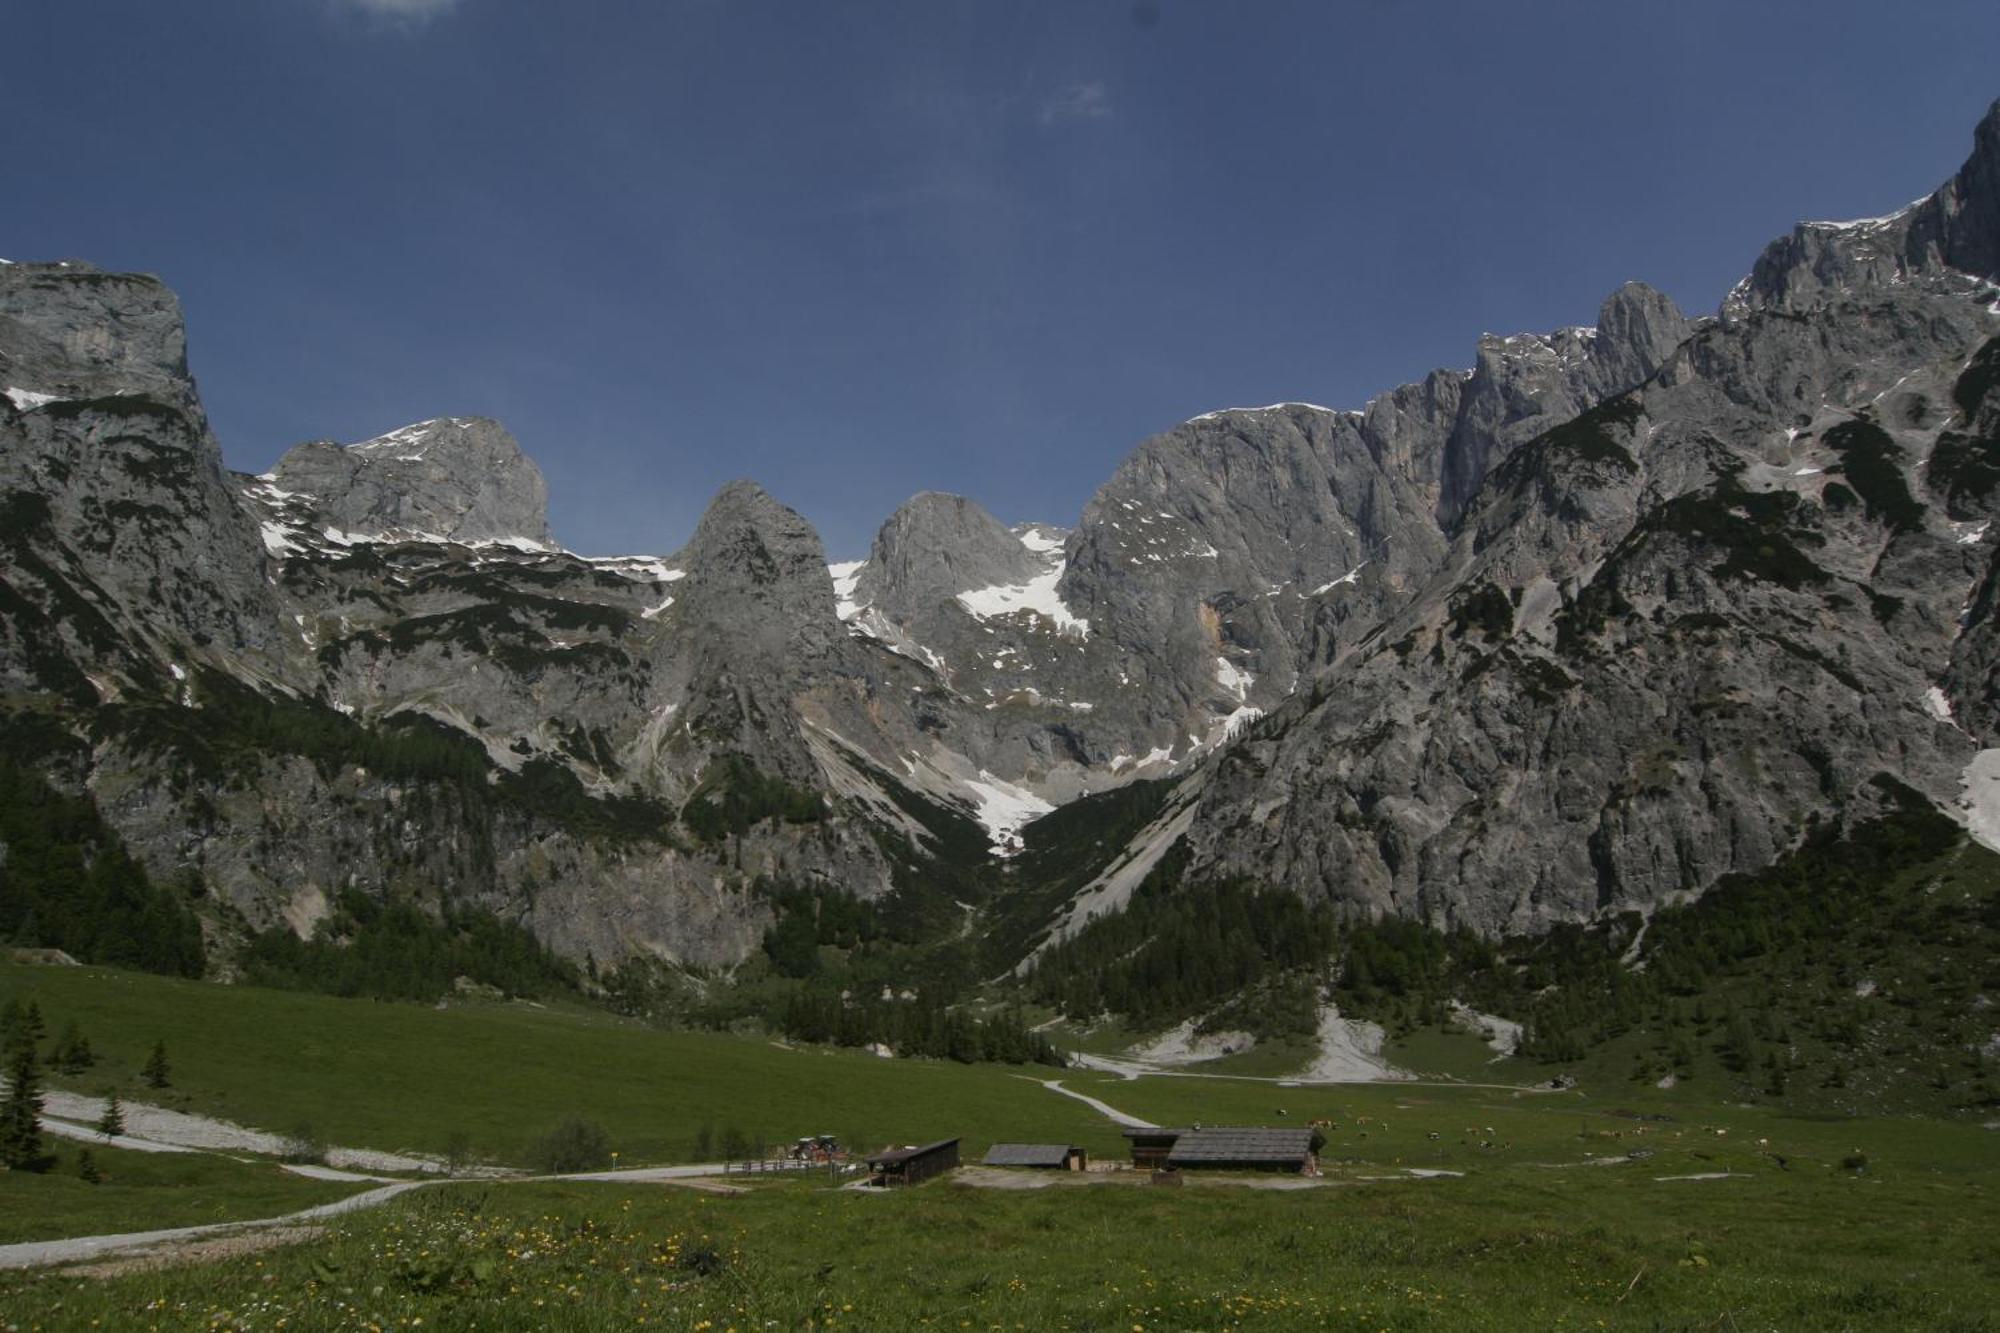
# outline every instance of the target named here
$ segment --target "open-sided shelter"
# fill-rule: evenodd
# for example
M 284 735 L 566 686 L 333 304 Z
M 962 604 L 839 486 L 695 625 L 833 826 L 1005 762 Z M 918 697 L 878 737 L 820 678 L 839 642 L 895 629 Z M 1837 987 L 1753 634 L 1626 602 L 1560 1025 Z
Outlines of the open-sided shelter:
M 867 1159 L 872 1182 L 884 1186 L 912 1185 L 960 1166 L 959 1138 L 952 1138 L 923 1145 L 886 1150 Z

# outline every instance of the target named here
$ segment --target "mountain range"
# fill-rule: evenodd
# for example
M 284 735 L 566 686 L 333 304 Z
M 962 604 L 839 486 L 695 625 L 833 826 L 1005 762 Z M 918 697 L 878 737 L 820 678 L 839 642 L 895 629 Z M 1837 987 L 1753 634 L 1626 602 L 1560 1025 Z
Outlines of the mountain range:
M 303 442 L 260 477 L 230 472 L 201 407 L 176 297 L 156 279 L 68 262 L 0 265 L 0 723 L 8 755 L 59 791 L 86 797 L 136 860 L 194 910 L 212 944 L 282 927 L 308 937 L 346 895 L 492 912 L 570 959 L 726 970 L 757 952 L 791 891 L 1013 927 L 1008 965 L 1121 905 L 1169 855 L 1187 881 L 1250 881 L 1343 909 L 1498 937 L 1678 902 L 1914 793 L 2000 841 L 2000 103 L 1960 171 L 1931 195 L 1875 220 L 1802 223 L 1767 247 L 1713 315 L 1692 316 L 1638 282 L 1609 295 L 1594 327 L 1478 339 L 1470 369 L 1440 370 L 1347 410 L 1296 402 L 1209 411 L 1137 446 L 1068 526 L 1002 523 L 969 498 L 925 492 L 888 517 L 864 561 L 831 565 L 812 526 L 753 482 L 724 487 L 680 551 L 623 557 L 578 556 L 554 543 L 542 475 L 502 424 L 477 416 L 426 420 L 361 443 Z M 1058 809 L 1090 827 L 1058 874 L 1030 882 L 1039 819 Z

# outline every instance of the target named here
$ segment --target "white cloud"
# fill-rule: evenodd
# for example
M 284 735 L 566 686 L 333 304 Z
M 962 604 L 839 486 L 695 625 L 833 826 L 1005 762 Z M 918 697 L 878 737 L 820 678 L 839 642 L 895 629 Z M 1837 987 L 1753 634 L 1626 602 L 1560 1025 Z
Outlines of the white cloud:
M 408 27 L 422 26 L 454 9 L 460 0 L 334 0 L 337 6 L 392 24 Z
M 1102 82 L 1093 81 L 1071 85 L 1043 100 L 1038 115 L 1041 124 L 1050 125 L 1065 121 L 1103 119 L 1112 115 L 1112 107 L 1107 88 Z

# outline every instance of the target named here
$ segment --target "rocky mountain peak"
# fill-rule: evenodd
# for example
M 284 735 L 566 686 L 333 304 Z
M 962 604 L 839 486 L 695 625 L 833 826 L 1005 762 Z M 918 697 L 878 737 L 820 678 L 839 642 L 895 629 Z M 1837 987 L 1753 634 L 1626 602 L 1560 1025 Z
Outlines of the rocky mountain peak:
M 1043 572 L 1044 559 L 976 502 L 961 496 L 938 492 L 921 492 L 902 505 L 880 528 L 856 583 L 857 599 L 904 623 L 926 615 L 962 592 L 1001 585 L 1023 584 Z
M 189 402 L 193 393 L 186 360 L 185 329 L 178 298 L 152 275 L 107 272 L 78 261 L 0 264 L 0 379 L 5 386 L 57 397 L 78 398 L 142 394 Z
M 1606 378 L 1629 388 L 1655 371 L 1691 332 L 1691 323 L 1670 297 L 1643 282 L 1626 283 L 1606 298 L 1599 311 L 1595 352 Z
M 419 422 L 346 447 L 327 440 L 304 443 L 285 453 L 269 476 L 279 490 L 312 497 L 326 526 L 357 535 L 442 538 L 462 542 L 506 542 L 554 545 L 547 518 L 547 489 L 541 473 L 502 424 L 485 417 L 450 417 Z
M 716 616 L 737 623 L 759 620 L 765 610 L 787 622 L 773 627 L 784 632 L 809 633 L 814 640 L 831 637 L 836 624 L 832 589 L 821 540 L 809 522 L 753 482 L 739 479 L 724 486 L 712 500 L 677 563 L 691 572 L 686 593 L 692 608 L 712 598 Z
M 1935 192 L 1885 216 L 1845 221 L 1801 221 L 1790 233 L 1771 242 L 1724 303 L 1724 316 L 1740 317 L 1756 309 L 1807 310 L 1854 291 L 1914 280 L 1960 288 L 1969 280 L 2000 281 L 2000 102 L 1994 104 L 1975 129 L 1973 151 L 1957 173 Z

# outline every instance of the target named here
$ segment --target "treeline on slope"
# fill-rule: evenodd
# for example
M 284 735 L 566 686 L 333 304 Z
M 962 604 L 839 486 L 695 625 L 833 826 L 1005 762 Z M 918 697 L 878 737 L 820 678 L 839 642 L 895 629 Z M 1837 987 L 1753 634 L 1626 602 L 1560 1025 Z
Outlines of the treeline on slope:
M 1033 998 L 1073 1016 L 1115 1013 L 1142 1030 L 1160 1027 L 1204 1012 L 1278 975 L 1323 965 L 1341 939 L 1336 912 L 1326 904 L 1309 905 L 1292 893 L 1233 882 L 1181 883 L 1186 857 L 1177 847 L 1139 884 L 1124 912 L 1099 918 L 1041 955 L 1028 983 Z
M 1825 829 L 1762 873 L 1727 876 L 1696 902 L 1593 931 L 1572 929 L 1537 941 L 1509 942 L 1513 990 L 1527 993 L 1524 1053 L 1548 1063 L 1594 1062 L 1645 1081 L 1720 1075 L 1740 1095 L 1762 1095 L 1842 1109 L 1989 1109 L 2000 1104 L 1986 1047 L 1994 1030 L 1977 999 L 2000 990 L 2000 858 L 1967 841 L 1959 827 L 1911 790 L 1885 777 L 1875 780 L 1892 810 L 1840 833 Z M 1642 971 L 1619 962 L 1643 924 Z
M 1047 936 L 1056 913 L 1094 878 L 1160 813 L 1176 784 L 1172 779 L 1140 780 L 1072 801 L 1030 823 L 1023 832 L 1024 849 L 991 872 L 998 882 L 991 919 L 982 931 L 981 974 L 989 977 L 1009 971 Z
M 614 1010 L 668 1024 L 710 1030 L 768 1030 L 801 1041 L 865 1048 L 885 1045 L 896 1054 L 973 1061 L 1061 1064 L 1060 1057 L 1045 1037 L 1030 1030 L 1017 1010 L 976 1015 L 967 1004 L 979 984 L 976 943 L 962 932 L 963 912 L 957 909 L 944 929 L 912 926 L 931 917 L 906 901 L 919 890 L 903 885 L 882 901 L 865 901 L 841 890 L 759 879 L 753 890 L 775 913 L 758 957 L 724 979 L 706 978 L 693 982 L 645 960 L 631 960 L 599 977 Z
M 773 976 L 763 985 L 744 984 L 730 1003 L 751 1003 L 764 1021 L 796 1040 L 860 1047 L 886 1046 L 899 1054 L 963 1060 L 1061 1064 L 1060 1057 L 1046 1037 L 1030 1031 L 1017 1010 L 977 1017 L 963 1006 L 978 984 L 976 944 L 962 934 L 962 908 L 941 921 L 923 907 L 938 891 L 903 882 L 881 903 L 865 902 L 845 892 L 812 889 L 766 881 L 757 886 L 777 915 L 763 939 L 763 954 Z M 710 1021 L 728 1018 L 727 1004 L 710 1008 Z
M 381 902 L 355 890 L 342 892 L 334 911 L 318 924 L 311 939 L 303 940 L 282 925 L 255 935 L 245 947 L 239 959 L 244 981 L 269 987 L 392 1000 L 433 1001 L 452 993 L 461 978 L 517 998 L 577 994 L 581 980 L 577 967 L 549 952 L 529 931 L 483 910 L 444 906 L 435 918 L 410 901 Z
M 92 797 L 59 791 L 38 768 L 22 760 L 22 749 L 44 753 L 61 742 L 53 735 L 34 737 L 32 725 L 18 722 L 0 730 L 0 899 L 0 938 L 18 946 L 56 948 L 84 961 L 190 977 L 201 976 L 206 963 L 200 924 L 184 899 L 202 892 L 200 878 L 191 876 L 175 887 L 156 885 L 103 820 Z
M 1693 903 L 1498 942 L 1399 918 L 1356 921 L 1243 885 L 1180 884 L 1182 860 L 1169 856 L 1120 915 L 1095 920 L 1071 940 L 1047 950 L 1027 984 L 1032 997 L 1079 1019 L 1109 1012 L 1144 1031 L 1199 1017 L 1205 1029 L 1245 1029 L 1263 1037 L 1301 1036 L 1307 1012 L 1324 998 L 1399 1035 L 1452 1025 L 1454 1002 L 1525 1023 L 1519 1056 L 1548 1065 L 1589 1065 L 1635 1079 L 1723 1077 L 1736 1093 L 1837 1107 L 1980 1108 L 1997 1104 L 1978 996 L 2000 993 L 2000 858 L 1973 844 L 1919 794 L 1883 775 L 1873 782 L 1886 814 L 1842 828 L 1827 826 L 1762 873 L 1726 876 Z

